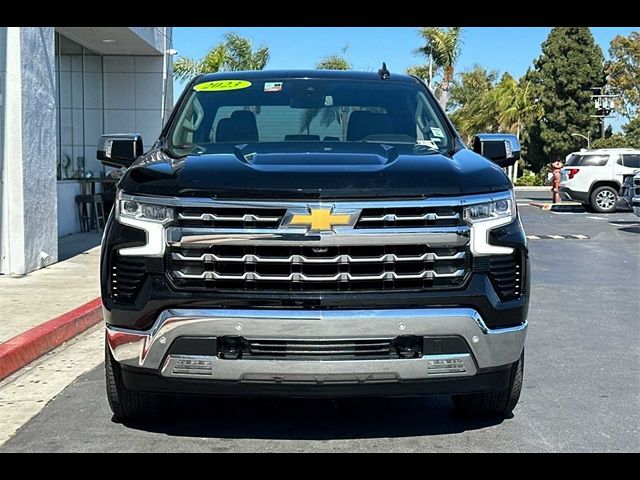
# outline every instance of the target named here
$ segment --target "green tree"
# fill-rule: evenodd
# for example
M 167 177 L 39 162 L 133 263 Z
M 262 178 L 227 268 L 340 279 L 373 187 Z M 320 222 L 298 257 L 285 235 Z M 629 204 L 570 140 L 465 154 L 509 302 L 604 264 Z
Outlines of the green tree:
M 433 64 L 434 70 L 439 71 L 441 78 L 439 87 L 438 98 L 442 107 L 446 109 L 449 97 L 451 86 L 453 82 L 455 70 L 455 66 L 461 52 L 462 40 L 462 28 L 458 27 L 441 28 L 439 27 L 424 27 L 420 29 L 420 33 L 426 44 L 416 50 L 421 53 Z M 424 66 L 419 71 L 424 72 Z
M 625 135 L 628 140 L 629 147 L 640 148 L 640 116 L 636 116 L 622 127 L 623 131 Z
M 178 79 L 186 80 L 199 74 L 223 71 L 260 70 L 264 69 L 269 59 L 269 47 L 261 47 L 254 51 L 251 40 L 232 32 L 224 34 L 224 41 L 214 47 L 201 59 L 194 59 L 186 57 L 180 57 L 175 61 L 173 66 L 174 74 Z
M 611 42 L 609 51 L 610 55 L 610 60 L 607 65 L 608 83 L 612 93 L 620 95 L 621 99 L 621 112 L 625 115 L 630 118 L 634 116 L 640 103 L 640 32 L 633 32 L 627 37 L 618 35 Z
M 520 82 L 507 73 L 505 73 L 496 87 L 493 91 L 494 102 L 498 111 L 498 120 L 501 130 L 515 134 L 520 142 L 521 134 L 525 120 L 538 121 L 544 116 L 544 110 L 541 104 L 533 96 L 531 81 L 524 80 Z
M 428 65 L 417 65 L 406 68 L 406 74 L 415 76 L 423 80 L 428 84 L 430 84 L 431 77 L 431 73 Z
M 512 133 L 516 135 L 519 142 L 521 141 L 523 126 L 526 121 L 533 121 L 538 122 L 544 116 L 544 110 L 542 106 L 533 96 L 531 82 L 526 80 L 518 81 L 509 74 L 505 73 L 492 92 L 494 104 L 498 114 L 498 120 L 500 131 Z M 519 166 L 525 167 L 524 159 L 514 163 L 513 168 L 509 167 L 508 173 L 515 183 L 517 179 Z
M 331 55 L 324 57 L 321 61 L 316 64 L 316 69 L 327 70 L 348 70 L 352 69 L 352 66 L 346 57 L 341 56 L 337 55 Z
M 530 120 L 525 123 L 527 131 L 524 137 L 527 150 L 527 158 L 536 171 L 553 160 L 562 159 L 570 152 L 580 147 L 580 138 L 570 136 L 571 132 L 598 132 L 598 120 L 589 116 L 594 114 L 590 88 L 604 85 L 604 59 L 601 50 L 595 42 L 589 28 L 583 27 L 560 27 L 552 29 L 542 46 L 542 54 L 534 63 L 534 69 L 527 73 L 524 81 L 531 81 L 533 102 L 538 101 L 546 113 L 541 121 Z
M 346 126 L 349 113 L 348 108 L 344 107 L 331 106 L 320 109 L 306 109 L 302 117 L 300 127 L 300 132 L 305 132 L 309 133 L 310 126 L 314 119 L 322 112 L 320 121 L 322 126 L 327 126 L 336 121 L 342 126 L 343 138 L 346 138 Z M 345 56 L 334 55 L 330 55 L 321 59 L 316 65 L 316 69 L 325 70 L 348 70 L 352 69 L 352 65 Z M 345 46 L 342 51 L 346 56 L 348 46 Z
M 625 135 L 621 134 L 617 133 L 605 138 L 598 138 L 591 144 L 591 148 L 627 148 L 633 146 L 629 144 L 629 140 Z
M 497 71 L 489 71 L 477 64 L 472 69 L 461 73 L 452 86 L 450 92 L 450 105 L 453 111 L 450 116 L 458 131 L 468 144 L 475 134 L 482 132 L 494 132 L 498 130 L 498 113 L 493 92 L 498 75 Z

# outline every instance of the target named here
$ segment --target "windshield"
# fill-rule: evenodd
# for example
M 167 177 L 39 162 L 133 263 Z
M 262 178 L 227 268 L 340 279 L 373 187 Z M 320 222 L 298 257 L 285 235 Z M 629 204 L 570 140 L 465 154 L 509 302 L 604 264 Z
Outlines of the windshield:
M 351 144 L 358 142 L 415 145 L 428 152 L 448 152 L 453 145 L 448 130 L 425 90 L 419 84 L 387 81 L 375 81 L 324 79 L 271 79 L 248 82 L 240 79 L 209 81 L 197 84 L 185 95 L 167 135 L 167 146 L 178 155 L 197 154 L 219 151 L 221 145 L 257 144 L 282 142 L 282 149 L 299 149 L 311 142 L 328 146 L 328 142 L 347 142 Z

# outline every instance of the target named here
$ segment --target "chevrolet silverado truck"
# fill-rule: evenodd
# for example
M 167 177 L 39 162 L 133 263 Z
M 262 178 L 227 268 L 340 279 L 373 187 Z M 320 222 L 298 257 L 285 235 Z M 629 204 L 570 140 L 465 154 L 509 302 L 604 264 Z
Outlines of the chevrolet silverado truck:
M 514 163 L 521 151 L 514 135 L 478 134 L 467 148 L 426 85 L 418 78 L 390 73 L 384 68 L 378 72 L 294 71 L 229 72 L 197 76 L 187 85 L 154 145 L 144 153 L 140 134 L 102 135 L 97 154 L 103 164 L 127 169 L 117 185 L 117 202 L 106 224 L 101 253 L 101 289 L 106 325 L 106 379 L 108 400 L 116 419 L 129 419 L 163 411 L 164 399 L 181 395 L 322 397 L 451 395 L 455 409 L 466 415 L 508 415 L 517 404 L 522 384 L 530 278 L 526 238 L 516 206 L 512 184 L 501 168 Z

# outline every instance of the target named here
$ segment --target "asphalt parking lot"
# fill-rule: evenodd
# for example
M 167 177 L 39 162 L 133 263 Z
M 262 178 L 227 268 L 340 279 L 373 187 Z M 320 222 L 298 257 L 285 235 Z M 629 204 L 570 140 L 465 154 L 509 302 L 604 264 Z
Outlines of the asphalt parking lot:
M 640 219 L 629 212 L 601 215 L 583 211 L 553 212 L 526 205 L 534 193 L 519 192 L 520 215 L 530 240 L 532 286 L 523 393 L 512 417 L 501 421 L 467 420 L 453 416 L 448 397 L 348 400 L 182 400 L 167 417 L 150 423 L 124 424 L 113 423 L 104 392 L 103 364 L 89 370 L 60 393 L 0 448 L 0 452 L 33 451 L 185 451 L 189 452 L 294 451 L 395 451 L 399 452 L 566 451 L 639 451 L 640 441 Z M 102 343 L 88 338 L 77 341 L 94 342 L 89 355 L 103 356 Z

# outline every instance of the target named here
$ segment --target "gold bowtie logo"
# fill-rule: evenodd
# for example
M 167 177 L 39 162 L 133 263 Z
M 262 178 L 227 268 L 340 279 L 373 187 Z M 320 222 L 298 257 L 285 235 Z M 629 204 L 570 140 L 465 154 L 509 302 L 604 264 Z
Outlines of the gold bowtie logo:
M 333 226 L 348 225 L 351 219 L 351 214 L 332 214 L 330 209 L 311 209 L 309 214 L 294 214 L 289 222 L 289 225 L 295 226 L 299 225 L 308 226 L 310 231 L 326 231 L 331 230 Z

